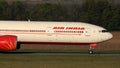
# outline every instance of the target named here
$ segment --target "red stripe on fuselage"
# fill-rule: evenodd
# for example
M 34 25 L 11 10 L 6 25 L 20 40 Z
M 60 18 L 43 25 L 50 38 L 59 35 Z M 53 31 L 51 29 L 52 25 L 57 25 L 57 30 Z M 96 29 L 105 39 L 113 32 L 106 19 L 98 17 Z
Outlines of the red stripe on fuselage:
M 73 45 L 88 45 L 92 43 L 85 43 L 73 42 L 20 42 L 18 43 L 25 44 L 60 44 Z

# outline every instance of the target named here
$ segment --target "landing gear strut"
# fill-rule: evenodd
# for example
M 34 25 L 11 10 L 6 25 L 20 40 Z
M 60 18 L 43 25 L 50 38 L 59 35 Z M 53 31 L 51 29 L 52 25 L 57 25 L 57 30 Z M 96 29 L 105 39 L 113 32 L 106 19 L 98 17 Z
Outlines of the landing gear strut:
M 93 49 L 98 45 L 94 43 L 92 44 L 90 44 L 89 53 L 89 54 L 93 54 L 93 52 L 94 54 Z

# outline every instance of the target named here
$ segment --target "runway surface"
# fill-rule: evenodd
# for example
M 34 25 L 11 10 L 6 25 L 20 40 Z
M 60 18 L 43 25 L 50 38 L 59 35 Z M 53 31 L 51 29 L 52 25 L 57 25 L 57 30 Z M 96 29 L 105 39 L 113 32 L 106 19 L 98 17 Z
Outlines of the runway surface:
M 96 53 L 92 54 L 79 52 L 68 52 L 70 53 L 64 52 L 1 52 L 0 55 L 5 54 L 9 54 L 22 55 L 94 55 L 107 56 L 120 56 L 120 53 Z

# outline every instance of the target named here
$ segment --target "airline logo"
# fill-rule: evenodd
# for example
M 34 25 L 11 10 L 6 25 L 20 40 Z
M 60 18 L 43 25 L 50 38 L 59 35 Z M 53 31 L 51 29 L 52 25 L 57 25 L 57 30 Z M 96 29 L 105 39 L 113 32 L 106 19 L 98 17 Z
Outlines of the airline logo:
M 57 29 L 68 30 L 84 30 L 86 28 L 82 27 L 53 27 L 53 29 Z
M 57 33 L 61 34 L 74 35 L 80 35 L 84 33 L 85 28 L 83 27 L 53 27 L 54 32 Z

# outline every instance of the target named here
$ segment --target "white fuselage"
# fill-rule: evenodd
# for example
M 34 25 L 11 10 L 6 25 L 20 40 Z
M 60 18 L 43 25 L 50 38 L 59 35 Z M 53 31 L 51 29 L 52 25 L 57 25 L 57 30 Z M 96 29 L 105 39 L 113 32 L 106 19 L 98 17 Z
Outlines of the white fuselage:
M 105 31 L 107 30 L 103 28 L 98 26 L 85 23 L 77 22 L 44 22 L 34 21 L 28 22 L 30 21 L 0 21 L 0 35 L 13 35 L 17 36 L 18 40 L 18 42 L 52 42 L 65 43 L 63 42 L 70 43 L 96 43 L 100 42 L 105 41 L 112 38 L 112 34 L 108 32 Z

